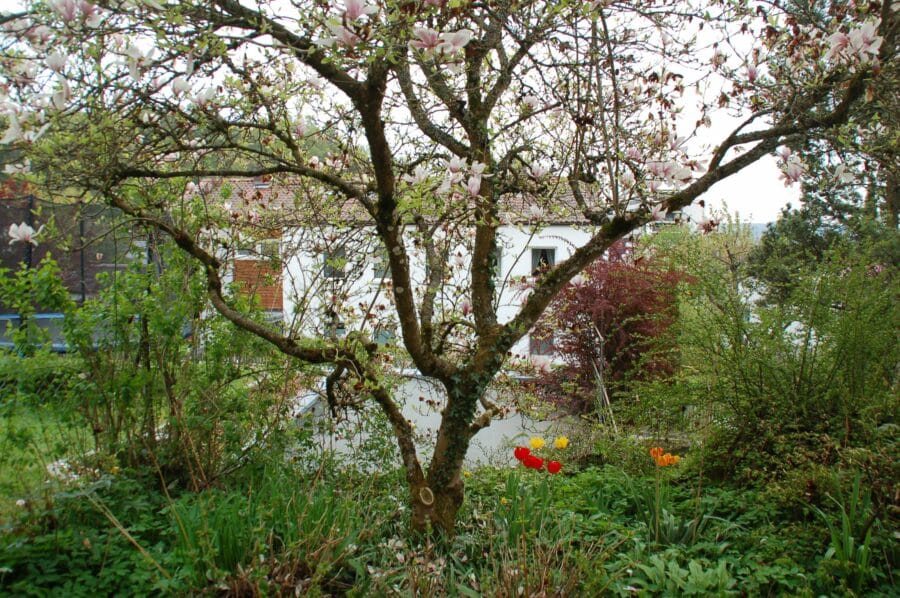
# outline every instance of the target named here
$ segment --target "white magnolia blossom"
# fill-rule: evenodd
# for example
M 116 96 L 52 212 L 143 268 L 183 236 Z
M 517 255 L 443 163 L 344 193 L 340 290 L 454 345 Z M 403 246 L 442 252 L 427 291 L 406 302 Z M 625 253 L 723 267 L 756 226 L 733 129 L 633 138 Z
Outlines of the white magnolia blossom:
M 479 162 L 473 162 L 471 167 L 471 171 L 473 175 L 478 177 L 485 176 L 490 176 L 488 175 L 484 175 L 486 168 L 486 164 Z
M 36 236 L 40 234 L 44 227 L 42 226 L 36 231 L 29 225 L 25 222 L 18 224 L 11 224 L 8 231 L 10 238 L 9 244 L 11 245 L 17 242 L 30 243 L 36 246 L 37 244 Z
M 26 174 L 31 171 L 31 164 L 30 160 L 26 159 L 25 161 L 19 164 L 7 164 L 4 168 L 4 173 L 8 175 L 17 175 Z
M 20 140 L 24 138 L 24 134 L 17 112 L 11 110 L 7 114 L 9 124 L 2 138 L 0 138 L 0 144 L 9 144 Z
M 186 94 L 190 91 L 191 87 L 187 80 L 183 76 L 179 76 L 172 80 L 172 89 L 174 93 L 178 96 Z
M 657 205 L 652 208 L 650 213 L 650 217 L 651 221 L 656 222 L 664 220 L 668 211 L 661 205 Z
M 840 183 L 846 184 L 854 182 L 856 177 L 850 172 L 846 168 L 845 164 L 841 163 L 836 166 L 833 173 L 833 178 Z
M 194 96 L 192 99 L 192 102 L 202 109 L 204 107 L 208 104 L 215 98 L 215 88 L 207 88 Z
M 413 173 L 404 175 L 401 179 L 414 185 L 426 182 L 429 177 L 429 172 L 424 166 L 420 164 L 415 168 Z
M 67 63 L 67 56 L 59 51 L 55 51 L 47 55 L 46 62 L 47 67 L 60 74 L 64 69 Z
M 130 76 L 137 81 L 140 79 L 144 70 L 149 64 L 153 50 L 144 55 L 142 50 L 133 44 L 129 44 L 124 50 L 126 56 L 125 63 L 129 71 Z
M 534 111 L 538 110 L 541 106 L 541 101 L 537 96 L 533 95 L 528 95 L 522 98 L 522 104 L 529 108 L 530 110 Z

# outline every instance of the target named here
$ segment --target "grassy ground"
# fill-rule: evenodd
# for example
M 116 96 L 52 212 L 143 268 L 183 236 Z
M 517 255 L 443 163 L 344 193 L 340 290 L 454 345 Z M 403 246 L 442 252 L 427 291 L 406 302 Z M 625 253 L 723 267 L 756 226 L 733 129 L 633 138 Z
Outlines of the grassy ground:
M 15 388 L 0 385 L 0 462 L 0 522 L 16 511 L 15 501 L 22 499 L 34 499 L 55 489 L 55 481 L 48 473 L 47 466 L 59 459 L 83 455 L 89 445 L 88 431 L 83 426 L 72 422 L 70 417 L 62 415 L 53 403 L 35 401 L 35 397 L 25 397 L 15 392 Z

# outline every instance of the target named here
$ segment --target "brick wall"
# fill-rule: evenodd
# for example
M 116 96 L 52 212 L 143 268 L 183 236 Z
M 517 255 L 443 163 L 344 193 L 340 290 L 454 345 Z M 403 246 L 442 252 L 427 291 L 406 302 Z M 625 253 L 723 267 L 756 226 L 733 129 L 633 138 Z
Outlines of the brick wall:
M 261 305 L 265 310 L 283 310 L 283 300 L 281 272 L 274 268 L 268 261 L 250 260 L 234 260 L 234 279 L 245 292 L 254 294 L 259 297 Z

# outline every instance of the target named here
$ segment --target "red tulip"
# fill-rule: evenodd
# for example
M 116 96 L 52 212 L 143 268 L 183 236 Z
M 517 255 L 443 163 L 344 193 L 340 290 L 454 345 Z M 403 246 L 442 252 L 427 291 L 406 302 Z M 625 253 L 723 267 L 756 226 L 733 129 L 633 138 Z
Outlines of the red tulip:
M 532 455 L 527 455 L 523 460 L 523 466 L 538 470 L 542 469 L 544 463 L 543 459 L 536 457 Z
M 517 460 L 521 461 L 530 455 L 530 451 L 528 448 L 519 446 L 514 449 L 514 455 Z
M 547 471 L 552 474 L 557 474 L 561 469 L 561 463 L 558 461 L 550 461 L 547 465 Z

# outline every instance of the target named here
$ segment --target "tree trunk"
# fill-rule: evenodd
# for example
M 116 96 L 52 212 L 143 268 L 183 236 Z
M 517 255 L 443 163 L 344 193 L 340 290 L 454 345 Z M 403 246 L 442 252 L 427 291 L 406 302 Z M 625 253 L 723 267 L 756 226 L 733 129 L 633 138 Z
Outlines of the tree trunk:
M 413 530 L 420 533 L 428 531 L 429 523 L 432 530 L 449 535 L 453 534 L 458 513 L 464 501 L 464 483 L 462 477 L 462 466 L 472 435 L 471 426 L 478 403 L 486 389 L 486 384 L 467 378 L 455 383 L 444 383 L 448 397 L 436 441 L 434 453 L 427 475 L 420 485 L 411 485 L 411 498 L 413 515 L 412 524 Z M 479 379 L 491 379 L 488 375 Z

